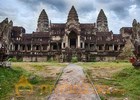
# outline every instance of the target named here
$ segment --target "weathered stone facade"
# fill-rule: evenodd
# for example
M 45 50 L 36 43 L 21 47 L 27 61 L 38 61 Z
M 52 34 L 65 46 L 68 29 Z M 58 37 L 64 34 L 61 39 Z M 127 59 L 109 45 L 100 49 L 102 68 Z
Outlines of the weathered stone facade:
M 7 48 L 6 49 L 6 52 L 9 53 L 9 49 L 10 39 L 10 34 L 13 26 L 13 22 L 11 20 L 9 23 L 8 18 L 7 18 L 1 22 L 0 25 L 0 48 L 3 47 Z
M 21 58 L 25 61 L 40 61 L 57 60 L 61 62 L 70 61 L 72 61 L 71 60 L 73 56 L 77 56 L 79 62 L 80 61 L 106 61 L 115 60 L 116 58 L 121 52 L 125 44 L 125 40 L 123 39 L 121 34 L 115 34 L 114 35 L 112 31 L 109 31 L 107 18 L 103 10 L 100 11 L 97 18 L 97 23 L 80 23 L 79 20 L 78 15 L 73 5 L 72 7 L 68 14 L 67 22 L 65 23 L 53 23 L 49 22 L 48 16 L 44 9 L 42 11 L 39 17 L 36 32 L 34 32 L 30 34 L 26 34 L 25 29 L 22 27 L 13 26 L 12 31 L 8 41 L 10 41 L 9 46 L 9 56 L 13 57 L 16 56 L 17 58 Z

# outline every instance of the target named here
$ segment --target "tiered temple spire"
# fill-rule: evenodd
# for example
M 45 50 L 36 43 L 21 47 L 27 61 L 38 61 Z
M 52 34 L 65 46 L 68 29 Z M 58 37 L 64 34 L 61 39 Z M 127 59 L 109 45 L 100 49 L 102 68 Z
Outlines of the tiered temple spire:
M 97 27 L 99 32 L 108 32 L 109 31 L 108 27 L 108 23 L 107 18 L 103 10 L 104 9 L 101 9 L 98 15 L 97 20 Z
M 69 12 L 67 21 L 74 20 L 78 22 L 79 21 L 77 12 L 74 6 L 72 6 L 71 10 Z
M 49 21 L 47 13 L 46 14 L 45 9 L 43 9 L 40 14 L 38 20 L 37 28 L 37 32 L 47 32 L 48 30 L 49 25 Z

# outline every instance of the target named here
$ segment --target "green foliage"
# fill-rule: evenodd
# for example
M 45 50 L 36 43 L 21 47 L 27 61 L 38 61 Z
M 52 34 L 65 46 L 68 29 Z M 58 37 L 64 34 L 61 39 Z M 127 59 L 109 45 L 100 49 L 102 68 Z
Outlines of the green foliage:
M 9 58 L 8 61 L 15 62 L 22 62 L 22 59 L 18 59 L 15 57 L 11 58 Z
M 78 62 L 78 58 L 75 56 L 73 56 L 71 60 L 71 62 L 76 63 L 74 62 Z
M 96 57 L 93 55 L 90 56 L 91 60 L 89 61 L 93 62 L 96 62 Z
M 59 62 L 55 59 L 51 58 L 46 61 L 48 62 L 53 63 L 57 63 Z
M 18 62 L 17 61 L 16 57 L 12 57 L 14 58 L 9 58 L 8 61 L 14 62 Z
M 41 78 L 36 75 L 30 75 L 28 80 L 29 80 L 31 84 L 39 84 L 40 80 L 40 79 Z

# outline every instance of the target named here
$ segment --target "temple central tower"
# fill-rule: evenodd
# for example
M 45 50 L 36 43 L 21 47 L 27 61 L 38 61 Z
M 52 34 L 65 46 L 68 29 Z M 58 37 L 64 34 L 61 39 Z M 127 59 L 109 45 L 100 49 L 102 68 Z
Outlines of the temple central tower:
M 68 16 L 66 24 L 65 32 L 66 34 L 65 35 L 65 39 L 66 40 L 62 41 L 66 43 L 66 47 L 71 48 L 80 48 L 80 34 L 81 28 L 80 30 L 80 25 L 77 12 L 74 6 L 72 6 L 68 14 Z

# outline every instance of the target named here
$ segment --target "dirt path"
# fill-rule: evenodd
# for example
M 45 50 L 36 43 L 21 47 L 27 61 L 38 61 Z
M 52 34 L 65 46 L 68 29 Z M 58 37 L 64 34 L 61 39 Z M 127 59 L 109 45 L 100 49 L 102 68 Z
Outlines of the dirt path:
M 86 77 L 83 71 L 82 67 L 79 66 L 74 64 L 69 64 L 63 71 L 63 73 L 55 89 L 51 95 L 50 94 L 49 100 L 100 100 L 96 94 L 96 93 L 92 87 L 92 85 L 88 82 Z

